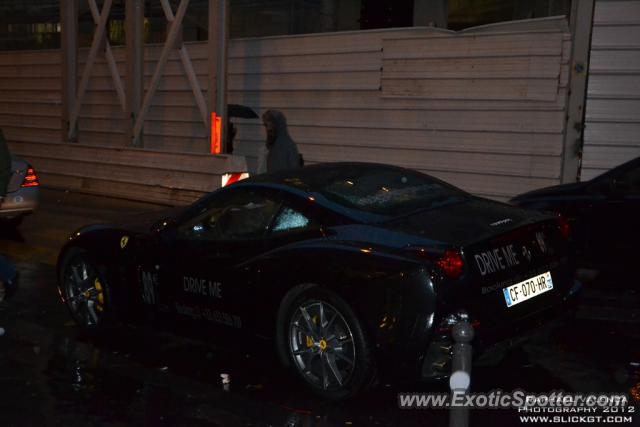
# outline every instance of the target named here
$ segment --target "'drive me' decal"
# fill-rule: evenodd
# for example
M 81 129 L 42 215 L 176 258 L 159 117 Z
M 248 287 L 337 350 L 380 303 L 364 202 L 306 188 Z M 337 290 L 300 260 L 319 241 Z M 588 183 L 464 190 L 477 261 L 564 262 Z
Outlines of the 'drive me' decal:
M 194 278 L 185 276 L 183 279 L 183 290 L 188 293 L 216 298 L 222 298 L 221 293 L 221 283 L 212 281 L 207 279 Z
M 482 276 L 499 271 L 501 271 L 520 264 L 514 249 L 513 244 L 510 245 L 483 252 L 474 255 L 475 261 Z

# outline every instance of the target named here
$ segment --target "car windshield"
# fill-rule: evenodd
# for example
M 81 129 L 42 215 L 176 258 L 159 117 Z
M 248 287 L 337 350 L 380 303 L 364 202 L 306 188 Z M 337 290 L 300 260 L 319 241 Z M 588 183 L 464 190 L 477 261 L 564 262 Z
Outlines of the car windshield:
M 316 191 L 329 200 L 347 207 L 370 213 L 387 216 L 397 216 L 449 203 L 466 197 L 466 193 L 454 187 L 426 175 L 403 169 L 355 168 L 351 170 L 330 171 L 323 179 L 323 183 L 314 185 Z

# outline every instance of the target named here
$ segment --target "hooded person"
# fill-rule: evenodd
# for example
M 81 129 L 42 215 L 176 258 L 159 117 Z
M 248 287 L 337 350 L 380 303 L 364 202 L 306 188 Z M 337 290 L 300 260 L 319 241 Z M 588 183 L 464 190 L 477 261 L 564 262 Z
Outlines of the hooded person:
M 289 134 L 285 115 L 281 112 L 276 110 L 268 110 L 263 114 L 262 118 L 267 134 L 266 142 L 259 157 L 259 161 L 257 173 L 269 173 L 298 167 L 302 166 L 303 161 L 295 143 Z
M 6 141 L 2 132 L 0 129 L 0 205 L 2 202 L 2 200 L 6 194 L 8 185 L 11 177 L 11 157 Z

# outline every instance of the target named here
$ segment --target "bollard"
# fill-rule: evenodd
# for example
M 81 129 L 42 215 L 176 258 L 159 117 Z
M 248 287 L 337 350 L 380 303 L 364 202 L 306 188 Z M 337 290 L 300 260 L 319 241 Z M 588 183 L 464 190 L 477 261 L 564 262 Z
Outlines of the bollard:
M 230 386 L 231 380 L 230 375 L 225 373 L 221 373 L 223 374 L 220 374 L 222 386 L 224 391 L 228 391 L 230 390 Z
M 469 391 L 472 360 L 472 345 L 470 344 L 474 336 L 474 331 L 472 326 L 466 321 L 460 321 L 452 328 L 452 337 L 454 341 L 452 363 L 452 372 L 449 383 L 451 391 L 452 404 L 457 395 L 456 401 L 464 403 L 466 401 L 464 397 Z M 469 423 L 469 408 L 462 406 L 452 406 L 450 410 L 450 416 L 449 427 L 467 427 Z

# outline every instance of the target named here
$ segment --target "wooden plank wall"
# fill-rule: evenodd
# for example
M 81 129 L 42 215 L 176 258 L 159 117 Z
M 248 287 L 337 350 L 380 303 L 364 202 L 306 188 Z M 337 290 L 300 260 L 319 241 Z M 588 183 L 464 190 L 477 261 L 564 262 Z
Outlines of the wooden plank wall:
M 97 61 L 81 111 L 79 123 L 79 143 L 62 143 L 61 120 L 61 59 L 59 51 L 0 52 L 0 122 L 13 154 L 24 158 L 34 165 L 44 186 L 174 205 L 187 203 L 220 186 L 221 173 L 246 170 L 244 159 L 231 156 L 212 156 L 207 154 L 208 146 L 205 129 L 193 100 L 193 96 L 177 56 L 173 55 L 167 67 L 166 75 L 155 98 L 145 127 L 147 146 L 143 149 L 125 148 L 123 114 L 116 96 L 104 57 Z M 201 75 L 206 75 L 206 47 L 198 45 L 193 49 L 194 65 Z M 148 82 L 160 50 L 160 46 L 152 46 L 146 50 L 145 71 Z M 114 48 L 121 74 L 124 79 L 124 51 Z M 83 50 L 78 73 L 82 72 L 87 51 Z M 206 78 L 201 78 L 201 83 L 206 89 Z
M 115 196 L 130 199 L 172 205 L 183 205 L 191 202 L 220 186 L 222 172 L 246 170 L 246 165 L 232 156 L 212 156 L 207 154 L 181 153 L 130 148 L 121 148 L 81 144 L 28 142 L 23 141 L 10 144 L 13 153 L 27 159 L 34 165 L 43 185 L 82 192 Z
M 459 33 L 429 28 L 409 28 L 231 40 L 229 54 L 229 102 L 248 105 L 260 113 L 273 107 L 286 113 L 292 133 L 308 163 L 349 160 L 392 163 L 428 172 L 474 193 L 502 200 L 520 192 L 560 182 L 570 40 L 564 17 L 487 26 Z M 215 188 L 223 171 L 241 167 L 234 156 L 218 161 L 209 155 L 205 129 L 177 54 L 172 53 L 144 126 L 144 151 L 125 149 L 124 119 L 104 57 L 98 56 L 78 122 L 81 158 L 64 155 L 68 150 L 60 140 L 60 51 L 42 52 L 4 52 L 0 56 L 0 122 L 15 151 L 33 162 L 51 184 L 128 197 L 142 196 L 167 203 L 186 202 L 202 192 L 205 184 Z M 260 120 L 237 120 L 236 154 L 245 155 L 251 170 L 256 166 L 257 153 L 265 137 Z M 207 43 L 186 44 L 202 88 L 207 91 Z M 147 85 L 162 47 L 145 47 L 145 80 Z M 121 77 L 126 80 L 123 48 L 113 49 Z M 175 163 L 164 152 L 192 155 Z M 80 50 L 78 71 L 81 76 L 87 51 Z M 125 167 L 129 153 L 135 174 Z M 193 175 L 183 174 L 193 163 Z
M 61 59 L 59 50 L 44 51 L 0 52 L 0 127 L 9 141 L 22 142 L 59 142 L 61 133 Z
M 186 153 L 130 148 L 123 148 L 94 145 L 46 142 L 10 141 L 9 145 L 12 153 L 29 161 L 36 169 L 42 185 L 49 187 L 169 205 L 183 205 L 193 202 L 207 193 L 220 187 L 222 174 L 227 172 L 246 171 L 246 165 L 243 158 L 232 156 L 212 156 L 208 154 Z
M 586 113 L 586 126 L 584 134 L 584 148 L 580 180 L 586 181 L 614 167 L 640 155 L 640 1 L 596 1 L 595 7 L 587 93 Z
M 459 33 L 428 28 L 421 28 L 234 40 L 230 50 L 230 102 L 246 104 L 261 112 L 271 108 L 281 109 L 287 115 L 292 135 L 308 162 L 354 160 L 392 163 L 431 173 L 476 194 L 498 199 L 505 199 L 522 192 L 560 182 L 570 51 L 570 37 L 564 17 L 487 26 Z M 265 138 L 259 121 L 242 121 L 239 126 L 237 149 L 254 165 L 258 148 Z

